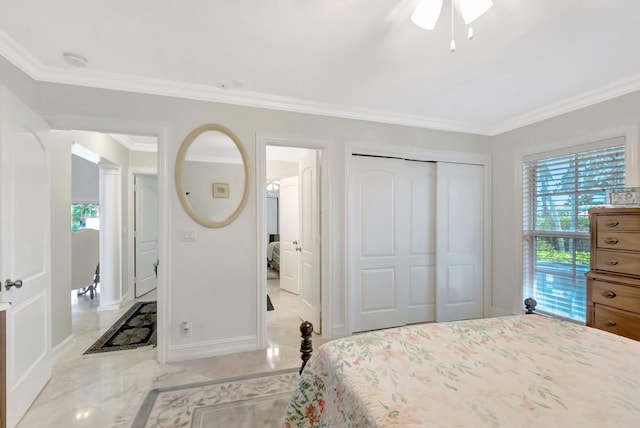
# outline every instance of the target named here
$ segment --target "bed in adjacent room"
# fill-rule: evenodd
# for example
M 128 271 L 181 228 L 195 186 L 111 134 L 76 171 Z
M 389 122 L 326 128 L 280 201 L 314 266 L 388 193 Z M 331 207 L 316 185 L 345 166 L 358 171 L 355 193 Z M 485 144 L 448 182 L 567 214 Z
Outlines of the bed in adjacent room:
M 285 418 L 284 427 L 385 427 L 389 426 L 414 427 L 636 427 L 640 418 L 640 342 L 570 322 L 538 315 L 522 315 L 505 317 L 410 326 L 371 332 L 331 341 L 319 347 L 304 368 L 298 388 L 292 396 Z
M 280 241 L 269 242 L 267 249 L 267 260 L 268 264 L 276 270 L 279 271 L 280 266 L 279 262 L 280 262 Z

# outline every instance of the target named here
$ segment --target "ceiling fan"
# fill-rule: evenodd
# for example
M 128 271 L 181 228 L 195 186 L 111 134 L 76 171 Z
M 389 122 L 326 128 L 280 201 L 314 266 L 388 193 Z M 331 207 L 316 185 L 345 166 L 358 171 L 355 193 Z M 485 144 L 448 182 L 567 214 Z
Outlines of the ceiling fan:
M 454 37 L 454 11 L 458 10 L 464 21 L 468 25 L 481 16 L 491 8 L 494 3 L 490 0 L 451 0 L 452 4 L 451 11 L 451 24 L 452 38 L 450 46 L 450 50 L 454 52 L 456 47 Z M 428 30 L 433 30 L 440 16 L 443 4 L 443 0 L 421 0 L 416 7 L 411 17 L 412 22 L 421 28 Z M 470 25 L 468 31 L 468 37 L 470 40 L 474 37 L 473 29 Z

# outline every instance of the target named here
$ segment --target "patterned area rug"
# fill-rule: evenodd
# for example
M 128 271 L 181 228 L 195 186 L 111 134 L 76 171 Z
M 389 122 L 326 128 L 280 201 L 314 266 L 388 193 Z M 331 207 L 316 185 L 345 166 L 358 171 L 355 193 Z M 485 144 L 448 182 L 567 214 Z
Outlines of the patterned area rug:
M 84 355 L 88 354 L 118 351 L 138 348 L 144 346 L 156 345 L 156 301 L 151 302 L 139 302 L 135 304 L 86 351 L 85 350 Z
M 147 394 L 131 426 L 133 428 L 170 427 L 281 427 L 288 402 L 300 379 L 297 368 L 279 371 L 263 373 L 238 378 L 203 382 L 179 386 L 154 389 Z

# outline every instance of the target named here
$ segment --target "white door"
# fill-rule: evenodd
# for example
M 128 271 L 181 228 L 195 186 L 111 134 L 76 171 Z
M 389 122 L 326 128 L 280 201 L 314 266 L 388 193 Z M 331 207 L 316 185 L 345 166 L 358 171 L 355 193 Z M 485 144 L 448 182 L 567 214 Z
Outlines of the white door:
M 285 178 L 280 180 L 279 213 L 280 253 L 280 288 L 295 294 L 299 294 L 299 267 L 300 254 L 297 250 L 299 241 L 299 206 L 298 201 L 299 195 L 298 176 Z
M 435 164 L 385 158 L 352 156 L 349 166 L 349 283 L 348 287 L 350 328 L 353 332 L 385 328 L 412 323 L 431 321 L 435 319 Z
M 408 177 L 409 207 L 404 210 L 408 212 L 409 217 L 406 221 L 410 229 L 408 235 L 408 280 L 408 304 L 406 318 L 406 323 L 418 323 L 436 320 L 436 232 L 435 227 L 436 183 L 436 164 L 431 162 L 405 161 L 405 173 Z
M 0 301 L 13 303 L 6 313 L 6 355 L 1 356 L 6 372 L 6 427 L 14 428 L 50 378 L 52 370 L 51 341 L 50 215 L 50 176 L 47 143 L 48 130 L 46 124 L 7 90 L 0 86 L 0 207 L 0 278 L 22 283 L 21 288 L 13 287 L 7 290 L 4 282 L 0 293 Z
M 408 201 L 406 179 L 403 171 L 405 160 L 352 156 L 349 165 L 349 219 L 348 223 L 349 237 L 349 283 L 348 287 L 350 328 L 352 332 L 371 330 L 406 324 L 407 290 L 407 247 L 403 243 L 407 242 L 409 229 L 404 217 L 407 212 L 402 205 Z
M 483 317 L 483 223 L 484 201 L 483 190 L 484 186 L 483 167 L 479 165 L 437 163 L 437 212 L 436 216 L 437 232 L 437 322 L 465 319 L 478 318 Z
M 321 332 L 320 317 L 321 302 L 320 287 L 320 264 L 319 191 L 319 152 L 315 150 L 310 150 L 299 162 L 299 207 L 300 212 L 299 223 L 299 238 L 298 248 L 300 252 L 300 272 L 299 317 L 312 323 L 316 332 Z
M 134 240 L 135 250 L 135 297 L 137 298 L 151 291 L 157 287 L 158 240 L 158 203 L 157 180 L 155 176 L 135 175 L 135 236 Z

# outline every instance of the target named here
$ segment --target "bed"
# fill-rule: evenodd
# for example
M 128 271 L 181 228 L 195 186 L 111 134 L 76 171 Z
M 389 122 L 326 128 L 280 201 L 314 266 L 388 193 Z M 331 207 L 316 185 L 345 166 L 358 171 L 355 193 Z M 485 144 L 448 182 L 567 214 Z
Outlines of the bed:
M 280 263 L 279 265 L 280 255 L 280 241 L 269 242 L 267 249 L 267 260 L 268 264 L 276 270 L 279 271 Z
M 506 317 L 410 326 L 365 333 L 325 343 L 317 349 L 306 363 L 298 387 L 292 396 L 285 415 L 283 427 L 426 427 L 628 427 L 640 425 L 640 342 L 565 321 L 539 315 L 518 315 Z M 311 348 L 304 335 L 301 350 Z

